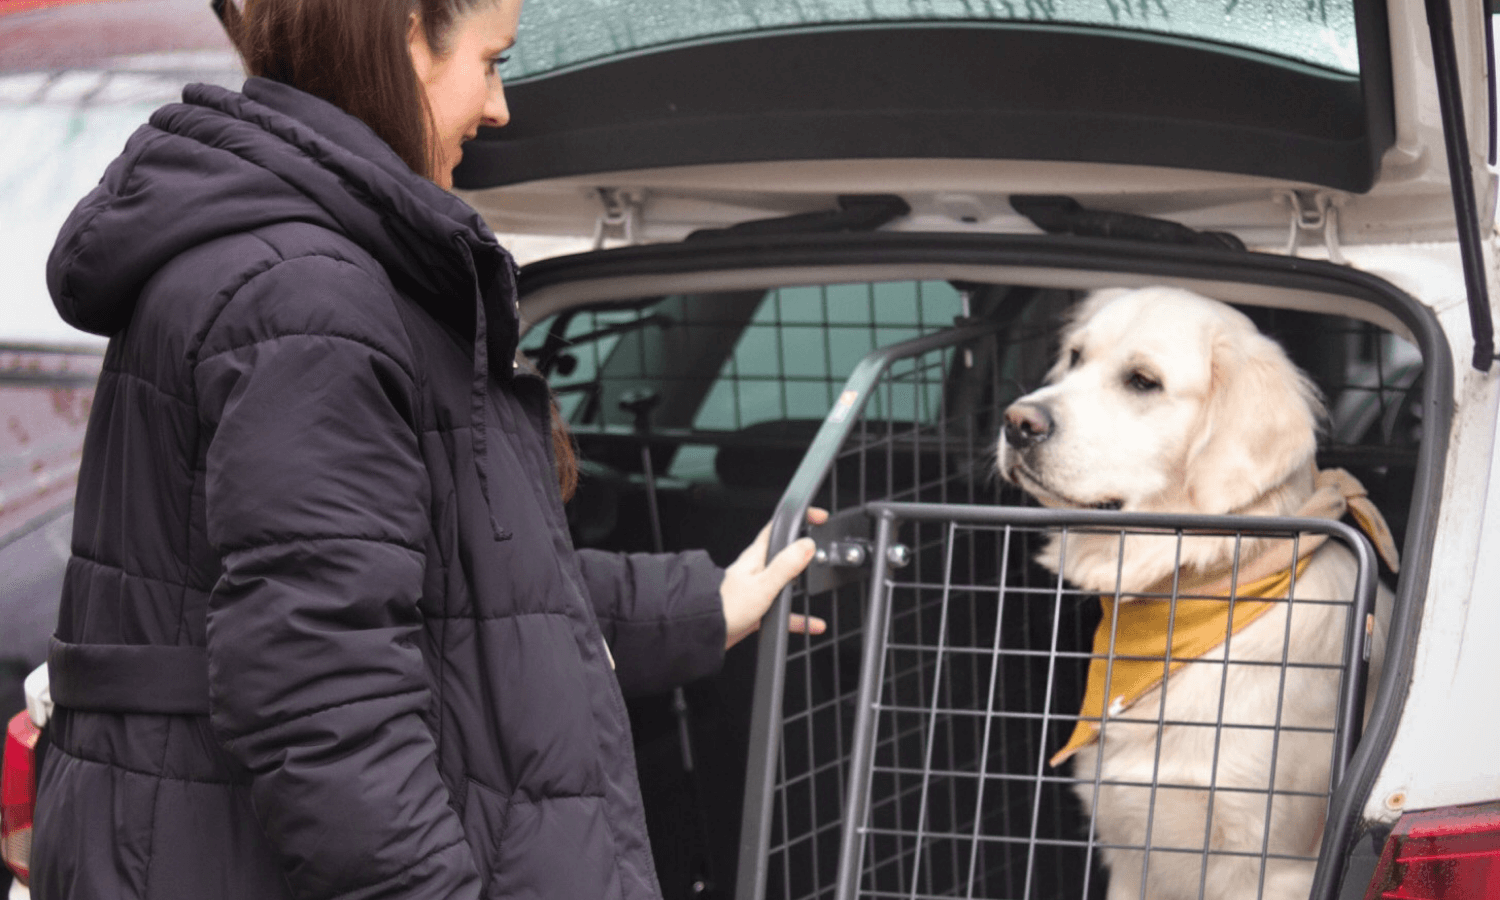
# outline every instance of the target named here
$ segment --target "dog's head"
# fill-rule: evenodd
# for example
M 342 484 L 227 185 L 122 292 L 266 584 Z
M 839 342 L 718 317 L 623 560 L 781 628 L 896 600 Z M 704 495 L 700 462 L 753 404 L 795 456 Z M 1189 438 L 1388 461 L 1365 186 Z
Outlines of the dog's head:
M 999 447 L 999 472 L 1048 506 L 1190 513 L 1286 513 L 1302 499 L 1285 485 L 1308 484 L 1321 406 L 1313 386 L 1275 342 L 1260 334 L 1248 318 L 1226 305 L 1180 289 L 1157 287 L 1097 292 L 1080 305 L 1062 335 L 1060 354 L 1044 385 L 1008 407 Z

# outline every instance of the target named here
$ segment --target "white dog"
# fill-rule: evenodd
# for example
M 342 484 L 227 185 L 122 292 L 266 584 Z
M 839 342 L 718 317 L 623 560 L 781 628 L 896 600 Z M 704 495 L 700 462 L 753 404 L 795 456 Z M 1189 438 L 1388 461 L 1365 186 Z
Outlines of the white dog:
M 1344 546 L 1302 535 L 1300 561 L 1290 540 L 1134 535 L 1074 533 L 1052 539 L 1038 559 L 1079 588 L 1100 592 L 1107 622 L 1096 637 L 1096 652 L 1108 652 L 1111 617 L 1116 617 L 1117 655 L 1145 655 L 1125 642 L 1147 626 L 1137 612 L 1155 602 L 1159 622 L 1186 622 L 1189 603 L 1133 598 L 1132 594 L 1172 593 L 1225 597 L 1237 559 L 1235 628 L 1219 619 L 1216 638 L 1198 642 L 1199 661 L 1176 667 L 1162 689 L 1160 659 L 1143 665 L 1156 672 L 1128 693 L 1127 661 L 1094 660 L 1089 679 L 1100 723 L 1083 722 L 1053 764 L 1072 756 L 1075 791 L 1095 820 L 1095 833 L 1110 873 L 1109 900 L 1307 898 L 1325 815 L 1339 674 L 1342 660 L 1347 606 L 1332 604 L 1246 601 L 1255 581 L 1269 586 L 1266 597 L 1283 598 L 1295 566 L 1295 601 L 1352 598 L 1356 565 Z M 1241 312 L 1188 291 L 1161 287 L 1097 293 L 1082 303 L 1063 335 L 1059 359 L 1044 386 L 1009 407 L 999 451 L 1000 472 L 1048 506 L 1145 512 L 1338 517 L 1348 504 L 1394 568 L 1394 545 L 1357 483 L 1343 472 L 1317 473 L 1313 461 L 1321 404 L 1309 380 Z M 1378 675 L 1389 595 L 1382 587 L 1374 629 L 1371 684 Z M 1247 625 L 1238 616 L 1260 610 Z

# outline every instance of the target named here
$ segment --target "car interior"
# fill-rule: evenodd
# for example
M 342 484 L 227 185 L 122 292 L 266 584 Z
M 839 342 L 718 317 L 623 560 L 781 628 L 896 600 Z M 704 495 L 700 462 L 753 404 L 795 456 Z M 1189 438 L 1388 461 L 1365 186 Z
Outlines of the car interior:
M 999 323 L 993 340 L 946 352 L 926 373 L 887 386 L 862 413 L 863 450 L 842 453 L 814 502 L 836 511 L 887 498 L 926 498 L 940 481 L 952 501 L 1017 506 L 1033 504 L 994 473 L 995 412 L 1040 383 L 1053 358 L 1058 327 L 1085 290 L 935 278 L 836 282 L 608 299 L 571 305 L 528 325 L 522 351 L 550 380 L 578 443 L 585 478 L 568 511 L 575 538 L 583 546 L 639 551 L 652 549 L 649 519 L 653 492 L 666 549 L 702 547 L 726 565 L 771 515 L 851 373 L 874 351 L 971 322 Z M 687 686 L 684 711 L 667 695 L 630 701 L 653 846 L 666 897 L 726 896 L 736 879 L 756 655 L 753 639 L 730 653 L 721 675 Z M 1365 484 L 1403 544 L 1422 432 L 1422 354 L 1398 329 L 1328 312 L 1240 304 L 1261 330 L 1276 338 L 1319 387 L 1330 412 L 1318 455 L 1319 467 L 1346 467 Z M 838 625 L 823 643 L 809 642 L 803 666 L 790 666 L 786 696 L 806 695 L 802 725 L 791 710 L 785 746 L 798 747 L 798 726 L 824 735 L 807 746 L 831 748 L 852 719 L 850 705 L 860 665 L 860 620 L 865 584 L 817 574 L 808 577 L 809 606 Z M 844 784 L 794 799 L 790 783 L 841 766 L 840 751 L 783 751 L 773 847 L 767 896 L 823 896 L 836 863 Z M 1079 891 L 1081 860 L 1060 849 L 1037 868 L 1046 885 Z M 1080 599 L 1059 623 L 1075 650 L 1086 651 L 1099 609 Z M 1053 829 L 1079 828 L 1077 801 L 1055 784 L 1045 792 Z M 967 423 L 963 436 L 945 446 L 892 435 L 942 433 L 938 409 Z M 1084 669 L 1060 665 L 1052 690 L 1059 697 L 1078 695 Z M 1021 565 L 1006 577 L 1036 581 L 1051 577 L 1034 565 Z M 1104 879 L 1095 875 L 1089 893 L 1102 896 Z

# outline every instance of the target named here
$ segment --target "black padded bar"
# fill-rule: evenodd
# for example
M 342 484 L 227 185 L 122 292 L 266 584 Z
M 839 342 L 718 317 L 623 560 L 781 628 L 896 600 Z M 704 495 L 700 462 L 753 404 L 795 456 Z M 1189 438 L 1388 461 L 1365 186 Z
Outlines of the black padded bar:
M 485 129 L 468 147 L 454 178 L 459 187 L 478 189 L 548 178 L 656 167 L 791 160 L 908 158 L 1027 159 L 1167 166 L 1283 178 L 1353 191 L 1368 190 L 1392 135 L 1389 92 L 1376 71 L 1361 79 L 1241 50 L 1136 34 L 1074 28 L 1013 25 L 959 26 L 864 26 L 777 33 L 635 55 L 513 84 L 506 89 L 513 120 L 502 130 Z

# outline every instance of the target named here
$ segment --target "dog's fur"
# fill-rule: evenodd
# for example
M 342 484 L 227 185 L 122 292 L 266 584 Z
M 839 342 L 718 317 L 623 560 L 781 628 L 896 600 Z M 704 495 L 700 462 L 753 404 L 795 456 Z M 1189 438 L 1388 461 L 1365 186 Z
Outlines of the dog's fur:
M 999 471 L 1048 506 L 1113 508 L 1170 513 L 1291 515 L 1313 491 L 1313 456 L 1322 406 L 1310 381 L 1244 315 L 1221 303 L 1175 288 L 1098 292 L 1080 305 L 1063 335 L 1059 357 L 1045 385 L 1007 409 L 1010 436 L 1000 440 Z M 1320 796 L 1285 796 L 1282 790 L 1318 794 L 1329 790 L 1330 735 L 1249 729 L 1245 725 L 1331 728 L 1336 710 L 1338 671 L 1297 667 L 1298 663 L 1338 664 L 1343 660 L 1344 607 L 1296 603 L 1278 605 L 1231 638 L 1229 667 L 1188 664 L 1168 680 L 1163 721 L 1214 723 L 1219 715 L 1222 681 L 1224 728 L 1156 724 L 1161 690 L 1146 694 L 1118 720 L 1108 719 L 1102 741 L 1078 751 L 1072 762 L 1076 793 L 1095 816 L 1098 841 L 1107 845 L 1148 846 L 1152 848 L 1143 892 L 1141 850 L 1105 849 L 1110 900 L 1198 898 L 1245 900 L 1259 896 L 1276 900 L 1308 897 L 1315 865 L 1310 861 L 1275 859 L 1275 854 L 1316 857 L 1326 804 Z M 1233 538 L 1188 537 L 1179 550 L 1175 536 L 1130 536 L 1076 533 L 1052 539 L 1038 560 L 1079 588 L 1109 594 L 1145 590 L 1182 566 L 1183 576 L 1228 570 L 1237 549 Z M 1356 565 L 1346 549 L 1330 541 L 1317 550 L 1296 583 L 1295 599 L 1346 599 L 1352 596 Z M 1370 678 L 1377 678 L 1389 595 L 1382 587 Z M 1124 786 L 1120 783 L 1216 786 L 1208 823 L 1209 791 L 1197 788 Z M 1281 662 L 1285 646 L 1289 667 L 1233 665 L 1235 661 Z M 1275 790 L 1265 835 L 1274 740 Z M 1248 539 L 1238 546 L 1242 561 L 1260 549 Z M 1223 660 L 1224 646 L 1203 658 Z M 1261 873 L 1262 848 L 1272 854 Z M 1020 441 L 1021 423 L 1032 433 Z

